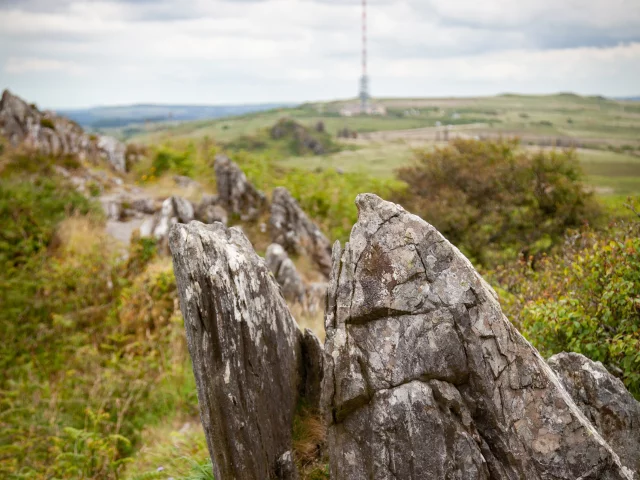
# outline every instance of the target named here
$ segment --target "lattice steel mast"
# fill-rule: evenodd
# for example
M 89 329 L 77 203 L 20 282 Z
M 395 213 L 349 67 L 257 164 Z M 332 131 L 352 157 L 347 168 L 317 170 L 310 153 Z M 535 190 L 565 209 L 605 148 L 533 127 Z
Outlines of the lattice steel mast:
M 361 105 L 361 113 L 367 113 L 369 109 L 369 95 L 368 86 L 369 80 L 367 74 L 367 23 L 366 4 L 366 0 L 362 0 L 362 75 L 360 81 L 360 94 L 359 94 Z

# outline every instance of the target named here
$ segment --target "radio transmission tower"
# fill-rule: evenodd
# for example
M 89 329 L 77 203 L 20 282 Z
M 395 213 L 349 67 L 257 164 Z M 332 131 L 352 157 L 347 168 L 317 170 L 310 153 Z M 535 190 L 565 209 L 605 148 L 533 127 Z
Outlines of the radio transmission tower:
M 360 91 L 359 96 L 361 104 L 361 114 L 367 113 L 369 109 L 369 97 L 368 86 L 369 80 L 367 74 L 367 23 L 366 4 L 366 0 L 362 0 L 362 75 L 360 81 Z

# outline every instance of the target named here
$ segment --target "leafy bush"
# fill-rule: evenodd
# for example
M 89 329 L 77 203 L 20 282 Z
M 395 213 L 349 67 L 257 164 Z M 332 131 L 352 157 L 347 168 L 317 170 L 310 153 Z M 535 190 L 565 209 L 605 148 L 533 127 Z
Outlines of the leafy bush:
M 47 118 L 42 118 L 40 121 L 40 125 L 44 128 L 55 130 L 55 125 L 51 119 Z
M 594 220 L 597 216 L 597 206 L 581 182 L 582 176 L 575 154 L 571 151 L 531 152 L 520 149 L 517 140 L 481 141 L 456 139 L 448 146 L 430 151 L 419 151 L 414 164 L 400 169 L 397 176 L 409 186 L 405 192 L 394 199 L 431 223 L 475 262 L 486 265 L 494 265 L 506 259 L 516 258 L 520 252 L 531 256 L 546 251 L 560 239 L 566 230 Z
M 493 278 L 501 287 L 501 296 L 506 313 L 543 355 L 548 356 L 563 351 L 579 352 L 596 361 L 600 361 L 614 374 L 620 377 L 631 392 L 640 400 L 640 226 L 637 222 L 617 225 L 604 232 L 585 231 L 571 234 L 560 253 L 539 259 L 533 270 L 530 262 L 525 261 L 499 269 Z
M 193 158 L 194 154 L 194 148 L 191 144 L 186 150 L 180 151 L 167 147 L 160 148 L 156 153 L 152 163 L 152 175 L 159 176 L 168 171 L 174 172 L 180 175 L 191 176 L 194 168 L 194 162 Z

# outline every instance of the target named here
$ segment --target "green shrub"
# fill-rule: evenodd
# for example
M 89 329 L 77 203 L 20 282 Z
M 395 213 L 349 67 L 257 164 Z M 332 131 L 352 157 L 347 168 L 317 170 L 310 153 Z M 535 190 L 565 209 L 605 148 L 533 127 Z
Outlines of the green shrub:
M 637 222 L 616 225 L 604 232 L 585 231 L 572 233 L 557 254 L 542 258 L 533 265 L 525 261 L 499 269 L 493 278 L 498 285 L 505 313 L 544 356 L 566 351 L 579 352 L 595 361 L 600 361 L 614 374 L 620 377 L 631 392 L 640 400 L 640 226 Z
M 180 175 L 189 176 L 193 175 L 194 163 L 194 148 L 191 144 L 186 150 L 180 151 L 167 147 L 160 148 L 155 154 L 152 164 L 152 175 L 159 176 L 169 171 L 175 172 Z
M 592 196 L 582 185 L 582 174 L 575 154 L 571 151 L 531 152 L 520 149 L 517 140 L 493 141 L 457 140 L 443 148 L 418 152 L 415 164 L 398 170 L 398 177 L 408 185 L 406 192 L 395 197 L 397 201 L 432 224 L 475 262 L 485 265 L 494 265 L 506 259 L 517 258 L 518 254 L 537 255 L 548 250 L 561 239 L 566 230 L 597 219 L 598 208 Z
M 40 123 L 41 127 L 50 129 L 55 130 L 55 125 L 51 119 L 47 118 L 42 118 L 40 121 Z

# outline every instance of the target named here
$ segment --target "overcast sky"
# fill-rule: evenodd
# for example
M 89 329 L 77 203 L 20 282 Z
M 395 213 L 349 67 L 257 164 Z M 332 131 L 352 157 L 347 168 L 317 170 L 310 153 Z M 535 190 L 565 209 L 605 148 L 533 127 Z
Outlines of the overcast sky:
M 74 107 L 151 102 L 205 104 L 289 102 L 355 97 L 360 73 L 360 0 L 0 0 L 0 85 L 46 107 Z M 546 93 L 562 91 L 617 96 L 640 95 L 640 0 L 369 0 L 369 66 L 373 96 L 461 96 L 494 94 L 503 92 Z

